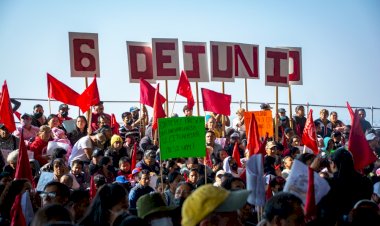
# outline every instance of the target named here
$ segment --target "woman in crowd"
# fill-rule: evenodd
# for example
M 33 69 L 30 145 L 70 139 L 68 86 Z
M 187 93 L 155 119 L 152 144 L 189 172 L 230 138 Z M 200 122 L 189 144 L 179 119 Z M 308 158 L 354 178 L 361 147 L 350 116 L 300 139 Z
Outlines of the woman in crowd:
M 88 124 L 87 120 L 84 116 L 80 115 L 82 116 L 78 116 L 76 120 L 76 129 L 71 132 L 67 134 L 68 139 L 69 139 L 72 146 L 81 138 L 87 135 L 88 133 Z

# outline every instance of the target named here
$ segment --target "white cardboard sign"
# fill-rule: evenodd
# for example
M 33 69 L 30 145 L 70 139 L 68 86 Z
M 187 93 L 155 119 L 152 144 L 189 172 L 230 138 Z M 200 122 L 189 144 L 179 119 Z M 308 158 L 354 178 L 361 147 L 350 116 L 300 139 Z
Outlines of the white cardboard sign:
M 302 68 L 302 49 L 299 47 L 288 47 L 289 51 L 289 84 L 292 85 L 303 85 Z
M 152 50 L 151 44 L 146 42 L 133 42 L 127 41 L 127 49 L 128 59 L 129 73 L 130 83 L 139 83 L 141 78 L 146 80 L 150 82 L 154 82 L 153 75 Z
M 259 79 L 259 61 L 258 63 L 259 45 L 235 43 L 234 48 L 234 60 L 235 68 L 234 66 L 235 72 L 235 78 L 236 78 Z
M 183 41 L 183 55 L 184 69 L 188 78 L 190 82 L 209 82 L 209 75 L 207 55 L 207 46 L 206 42 L 187 42 Z
M 278 48 L 272 48 L 266 47 L 265 50 L 265 85 L 268 86 L 280 86 L 287 87 L 288 85 L 289 63 L 289 58 L 288 49 Z
M 179 64 L 179 56 L 178 43 L 178 39 L 161 39 L 153 38 L 152 41 L 153 63 L 153 76 L 155 80 L 179 80 L 180 73 Z
M 215 81 L 234 82 L 234 47 L 234 43 L 220 42 L 210 41 L 210 54 L 211 76 L 211 81 Z

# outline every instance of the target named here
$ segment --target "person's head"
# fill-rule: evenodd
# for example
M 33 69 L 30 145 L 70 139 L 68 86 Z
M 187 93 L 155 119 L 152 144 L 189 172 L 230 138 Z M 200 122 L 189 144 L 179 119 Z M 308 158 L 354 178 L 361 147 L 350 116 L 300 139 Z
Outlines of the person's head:
M 7 139 L 10 135 L 9 131 L 8 130 L 5 126 L 4 124 L 0 123 L 0 138 Z
M 51 140 L 52 134 L 51 127 L 50 127 L 46 125 L 42 125 L 39 129 L 39 131 L 37 135 L 38 136 L 39 136 L 43 141 L 48 142 L 50 138 Z
M 100 149 L 96 148 L 95 148 L 92 153 L 92 163 L 97 164 L 101 161 L 100 160 L 104 157 L 104 151 Z
M 221 183 L 221 187 L 225 188 L 227 190 L 239 190 L 246 189 L 246 185 L 244 181 L 240 178 L 234 177 L 228 177 Z
M 137 203 L 137 216 L 147 221 L 150 225 L 154 226 L 165 225 L 172 225 L 172 220 L 170 216 L 170 211 L 174 209 L 176 207 L 171 207 L 167 206 L 161 194 L 157 192 L 146 194 L 145 194 L 138 199 L 136 205 Z
M 219 157 L 221 161 L 225 161 L 223 160 L 229 156 L 226 150 L 225 149 L 221 149 L 218 153 Z
M 305 110 L 303 105 L 298 105 L 295 110 L 297 115 L 300 117 L 304 117 L 305 115 Z
M 129 112 L 126 112 L 122 113 L 122 117 L 121 115 L 124 125 L 126 125 L 131 126 L 133 122 L 132 114 Z
M 291 147 L 290 150 L 289 155 L 294 159 L 301 153 L 299 148 L 297 147 Z
M 94 145 L 99 148 L 102 149 L 107 139 L 106 140 L 106 136 L 102 133 L 98 133 L 90 137 Z
M 11 182 L 12 180 L 12 175 L 8 172 L 3 172 L 1 173 L 0 174 L 0 185 L 5 185 L 5 186 Z
M 190 169 L 189 175 L 188 178 L 189 182 L 193 184 L 196 184 L 199 178 L 199 173 L 197 169 L 193 168 L 194 169 Z
M 57 128 L 59 127 L 55 127 L 53 128 L 52 129 L 52 134 L 54 139 L 67 139 L 67 137 L 64 130 Z
M 143 186 L 144 187 L 145 187 L 149 186 L 150 180 L 150 172 L 147 170 L 141 170 L 138 175 L 139 184 Z
M 67 152 L 66 149 L 58 147 L 54 149 L 53 150 L 53 151 L 51 155 L 51 159 L 53 160 L 57 158 L 61 158 L 65 160 L 66 160 L 66 156 Z
M 224 170 L 220 170 L 216 172 L 215 177 L 215 183 L 219 186 L 221 186 L 222 180 L 222 178 L 225 173 L 225 172 Z
M 34 217 L 31 223 L 31 226 L 49 225 L 53 225 L 57 223 L 57 225 L 73 225 L 73 219 L 72 215 L 68 209 L 63 206 L 59 204 L 50 204 L 43 207 L 38 210 L 34 216 Z
M 16 169 L 17 165 L 17 161 L 19 152 L 19 150 L 17 149 L 13 151 L 8 154 L 7 159 L 7 163 L 14 169 Z
M 53 172 L 55 176 L 59 179 L 66 173 L 67 169 L 66 164 L 65 166 L 65 162 L 64 160 L 60 158 L 55 158 L 57 159 L 53 160 L 52 164 L 53 168 Z
M 207 128 L 210 130 L 214 130 L 216 127 L 216 121 L 214 117 L 209 117 L 207 121 Z
M 54 181 L 47 183 L 44 188 L 44 191 L 40 193 L 40 196 L 42 200 L 42 205 L 45 206 L 49 204 L 55 204 L 66 205 L 69 199 L 70 195 L 70 191 L 69 187 L 64 184 L 63 184 L 59 182 Z
M 333 149 L 334 145 L 334 141 L 329 137 L 325 137 L 324 140 L 324 150 L 329 151 L 331 151 Z
M 58 116 L 55 114 L 50 114 L 47 119 L 47 123 L 48 125 L 51 129 L 55 127 L 57 127 L 61 124 L 60 123 Z
M 67 186 L 71 189 L 73 188 L 73 186 L 74 180 L 70 174 L 66 174 L 61 177 L 59 182 L 66 185 Z
M 94 183 L 96 188 L 98 189 L 105 184 L 106 184 L 106 180 L 105 176 L 101 174 L 98 174 L 94 176 Z
M 156 151 L 152 150 L 147 150 L 146 152 L 145 150 L 144 157 L 144 161 L 147 165 L 151 166 L 155 164 L 156 160 Z
M 366 115 L 366 113 L 364 109 L 362 108 L 360 109 L 358 109 L 358 115 L 360 118 L 361 119 L 365 119 Z
M 316 156 L 314 154 L 308 153 L 303 153 L 301 154 L 297 157 L 297 161 L 298 160 L 307 165 L 310 166 L 313 161 L 314 160 Z
M 274 157 L 276 155 L 277 147 L 276 142 L 272 141 L 268 141 L 270 142 L 267 142 L 265 149 L 266 149 L 266 153 L 269 157 L 270 156 Z
M 330 168 L 333 173 L 339 172 L 339 176 L 343 177 L 347 175 L 350 176 L 354 170 L 354 164 L 352 154 L 343 147 L 342 148 L 338 148 L 330 157 Z
M 230 144 L 235 144 L 237 142 L 239 145 L 240 141 L 240 134 L 239 132 L 235 132 L 231 134 L 230 139 Z
M 25 113 L 21 116 L 21 123 L 23 126 L 28 128 L 29 127 L 30 127 L 32 122 L 32 118 L 29 114 Z
M 124 157 L 120 158 L 119 163 L 119 167 L 120 171 L 126 173 L 131 171 L 131 167 L 130 160 L 127 156 L 122 156 Z
M 372 149 L 372 150 L 376 150 L 379 146 L 379 142 L 380 138 L 374 133 L 371 132 L 366 135 L 366 139 L 369 145 Z
M 210 130 L 206 132 L 206 144 L 209 145 L 214 145 L 216 137 L 214 132 Z
M 264 208 L 264 217 L 269 224 L 270 225 L 293 226 L 298 226 L 305 225 L 305 219 L 302 204 L 302 200 L 293 194 L 284 192 L 282 192 L 269 199 Z
M 119 151 L 122 147 L 123 143 L 123 141 L 121 137 L 121 136 L 115 134 L 115 136 L 114 134 L 111 138 L 111 147 L 115 150 Z
M 289 139 L 293 136 L 294 136 L 294 130 L 291 128 L 287 128 L 284 130 L 285 136 L 288 140 Z
M 177 187 L 178 183 L 182 181 L 182 175 L 177 171 L 173 171 L 175 172 L 169 173 L 168 178 L 169 185 L 170 189 L 175 190 Z
M 363 199 L 358 201 L 350 212 L 348 217 L 350 225 L 353 226 L 360 226 L 364 225 L 369 226 L 378 226 L 380 221 L 380 210 L 378 205 L 374 202 L 370 200 Z
M 278 113 L 281 121 L 281 117 L 285 117 L 286 115 L 286 110 L 283 108 L 279 108 L 278 111 Z
M 103 114 L 104 110 L 103 101 L 100 101 L 99 103 L 94 106 L 94 112 L 98 114 Z
M 329 111 L 327 109 L 323 109 L 321 110 L 320 111 L 320 119 L 325 120 L 327 120 L 328 114 L 329 116 Z
M 285 156 L 283 160 L 284 168 L 289 169 L 291 169 L 293 162 L 293 158 L 290 156 Z
M 62 117 L 66 118 L 68 116 L 69 112 L 69 108 L 67 104 L 61 104 L 59 107 L 59 112 L 58 112 Z
M 244 117 L 245 109 L 243 108 L 239 108 L 236 113 L 237 117 L 240 119 L 242 119 Z
M 186 117 L 194 115 L 193 114 L 193 109 L 189 109 L 188 106 L 189 105 L 185 105 L 183 108 L 183 112 Z
M 290 145 L 293 147 L 300 146 L 300 142 L 301 140 L 299 136 L 297 135 L 295 135 L 291 137 L 290 140 Z
M 373 201 L 377 204 L 379 205 L 380 203 L 380 182 L 376 182 L 373 186 L 373 193 L 371 199 Z
M 39 104 L 35 104 L 37 105 L 34 105 L 33 109 L 33 113 L 34 117 L 38 118 L 37 119 L 41 117 L 43 115 L 44 111 L 43 106 Z
M 187 168 L 190 169 L 195 168 L 197 169 L 199 165 L 198 159 L 193 157 L 191 157 L 187 159 L 186 164 Z
M 238 168 L 238 165 L 235 159 L 236 158 L 229 158 L 228 162 L 229 166 L 232 171 L 237 172 Z
M 348 140 L 349 138 L 351 127 L 350 125 L 345 125 L 343 129 L 343 130 L 342 134 L 345 139 Z
M 278 194 L 276 193 L 283 191 L 285 184 L 286 180 L 282 177 L 281 176 L 277 176 L 273 178 L 272 178 L 269 183 L 269 186 L 274 194 Z
M 100 160 L 99 164 L 102 168 L 103 172 L 113 172 L 113 170 L 112 159 L 109 157 L 106 156 L 104 157 Z
M 185 201 L 182 208 L 182 220 L 181 224 L 184 226 L 205 225 L 242 225 L 242 222 L 238 219 L 237 210 L 243 207 L 247 200 L 250 191 L 245 190 L 229 191 L 223 188 L 214 186 L 209 184 L 200 187 L 193 192 Z
M 331 111 L 330 116 L 330 121 L 332 122 L 336 122 L 338 119 L 338 115 L 336 111 Z
M 136 119 L 137 117 L 138 119 L 140 109 L 138 107 L 134 106 L 132 106 L 131 108 L 130 106 L 130 111 L 132 115 L 132 117 Z
M 76 119 L 76 127 L 81 130 L 86 131 L 87 131 L 87 129 L 88 125 L 87 120 L 85 117 L 81 115 L 82 116 L 78 116 Z
M 176 206 L 178 206 L 182 207 L 183 204 L 186 199 L 195 189 L 194 185 L 188 182 L 179 182 L 177 186 L 175 191 L 174 200 Z
M 342 133 L 339 131 L 336 131 L 332 132 L 331 136 L 333 140 L 333 142 L 337 144 L 341 142 L 342 138 Z
M 70 210 L 73 214 L 74 220 L 77 221 L 81 219 L 84 215 L 87 209 L 90 204 L 90 195 L 88 190 L 75 190 L 71 192 L 70 199 L 70 203 L 69 208 Z
M 100 128 L 104 126 L 110 126 L 111 122 L 111 120 L 108 115 L 104 114 L 102 114 L 98 116 L 97 121 L 98 127 Z
M 82 161 L 78 159 L 74 160 L 73 159 L 72 164 L 71 171 L 73 175 L 78 175 L 82 173 L 83 172 L 83 168 L 84 164 L 83 161 Z

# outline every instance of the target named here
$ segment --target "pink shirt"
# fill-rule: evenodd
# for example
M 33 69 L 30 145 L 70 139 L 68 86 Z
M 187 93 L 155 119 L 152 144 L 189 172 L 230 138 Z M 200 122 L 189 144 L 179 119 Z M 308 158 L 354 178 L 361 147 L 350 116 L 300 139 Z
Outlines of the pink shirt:
M 28 139 L 36 137 L 38 132 L 39 132 L 39 128 L 35 126 L 31 125 L 30 129 L 22 128 L 24 127 L 19 127 L 15 130 L 13 134 L 17 137 L 20 138 L 22 129 L 23 129 L 23 132 L 24 140 L 30 140 Z

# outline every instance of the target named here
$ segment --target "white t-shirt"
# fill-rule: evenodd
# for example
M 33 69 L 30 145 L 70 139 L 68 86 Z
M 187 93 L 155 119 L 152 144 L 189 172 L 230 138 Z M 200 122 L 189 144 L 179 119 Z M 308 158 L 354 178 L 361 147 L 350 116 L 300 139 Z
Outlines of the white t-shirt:
M 80 138 L 74 145 L 72 149 L 71 155 L 70 155 L 68 160 L 70 167 L 71 165 L 73 160 L 80 159 L 78 160 L 87 161 L 91 160 L 89 159 L 88 159 L 84 151 L 85 148 L 93 149 L 93 145 L 89 135 L 84 137 Z

